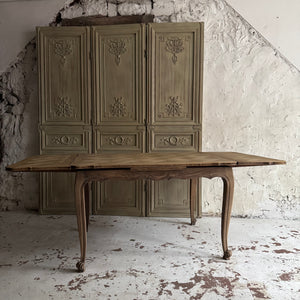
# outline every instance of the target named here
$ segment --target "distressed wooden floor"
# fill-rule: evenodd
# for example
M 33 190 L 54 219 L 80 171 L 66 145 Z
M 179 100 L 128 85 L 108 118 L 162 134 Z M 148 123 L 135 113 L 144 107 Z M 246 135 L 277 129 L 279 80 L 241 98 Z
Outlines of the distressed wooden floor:
M 198 220 L 195 226 L 188 225 L 188 219 L 177 219 L 92 216 L 88 237 L 87 269 L 85 273 L 77 273 L 74 268 L 79 256 L 79 247 L 75 216 L 43 216 L 26 212 L 6 212 L 0 214 L 0 299 L 141 299 L 267 299 L 299 299 L 300 287 L 300 221 L 245 219 L 232 218 L 229 234 L 229 243 L 233 250 L 233 258 L 229 261 L 221 260 L 220 225 L 220 218 L 203 218 Z

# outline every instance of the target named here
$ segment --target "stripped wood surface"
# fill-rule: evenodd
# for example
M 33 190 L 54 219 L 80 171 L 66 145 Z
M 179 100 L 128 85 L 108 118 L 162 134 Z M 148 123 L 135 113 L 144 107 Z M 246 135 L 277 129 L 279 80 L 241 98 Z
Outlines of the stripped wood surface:
M 177 152 L 179 153 L 125 153 L 103 154 L 76 154 L 54 155 L 41 155 L 30 157 L 21 161 L 6 167 L 8 171 L 38 172 L 47 171 L 73 171 L 86 170 L 109 169 L 129 169 L 138 171 L 149 170 L 157 168 L 161 170 L 175 170 L 194 167 L 212 167 L 216 166 L 223 167 L 237 167 L 270 165 L 281 164 L 285 164 L 286 161 L 269 158 L 239 153 L 233 152 L 211 152 L 189 153 Z

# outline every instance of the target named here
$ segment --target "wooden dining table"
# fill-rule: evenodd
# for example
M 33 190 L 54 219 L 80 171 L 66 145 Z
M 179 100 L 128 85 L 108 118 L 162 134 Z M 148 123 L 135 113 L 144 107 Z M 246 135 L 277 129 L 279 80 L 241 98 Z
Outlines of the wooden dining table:
M 223 190 L 222 215 L 221 218 L 221 238 L 223 250 L 223 259 L 229 259 L 233 253 L 228 248 L 228 244 L 227 240 L 233 199 L 234 183 L 232 167 L 246 167 L 270 165 L 285 164 L 286 161 L 234 152 L 201 152 L 197 153 L 177 152 L 166 153 L 143 153 L 83 154 L 39 155 L 30 157 L 6 167 L 7 171 L 30 172 L 76 172 L 75 187 L 75 200 L 81 255 L 80 259 L 76 265 L 78 271 L 82 273 L 85 269 L 85 264 L 87 244 L 87 229 L 89 218 L 88 206 L 85 195 L 85 188 L 88 182 L 95 181 L 101 182 L 107 180 L 134 180 L 139 179 L 150 180 L 177 179 L 190 179 L 190 211 L 191 225 L 195 225 L 196 219 L 194 213 L 195 208 L 197 180 L 202 177 L 208 178 L 221 177 L 224 185 Z

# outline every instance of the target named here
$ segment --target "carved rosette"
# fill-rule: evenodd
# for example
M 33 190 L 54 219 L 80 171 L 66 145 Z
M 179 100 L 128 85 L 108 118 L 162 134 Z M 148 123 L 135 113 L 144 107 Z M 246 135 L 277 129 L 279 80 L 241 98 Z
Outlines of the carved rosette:
M 165 145 L 176 146 L 180 145 L 181 146 L 189 145 L 190 143 L 189 139 L 185 137 L 171 136 L 166 136 L 168 137 L 163 137 L 159 140 Z
M 179 102 L 178 101 L 178 96 L 175 97 L 171 96 L 169 98 L 169 104 L 168 102 L 165 106 L 165 111 L 168 117 L 173 117 L 180 116 L 182 115 L 182 111 L 183 103 Z
M 54 50 L 55 54 L 61 57 L 60 61 L 62 65 L 64 65 L 66 61 L 66 57 L 72 53 L 72 46 L 71 41 L 67 40 L 56 40 L 54 44 Z
M 127 50 L 125 41 L 122 39 L 110 39 L 112 40 L 108 40 L 108 50 L 111 54 L 115 56 L 115 61 L 116 65 L 119 65 L 120 63 L 121 55 L 125 53 Z
M 172 59 L 173 64 L 176 64 L 178 57 L 177 59 L 177 54 L 178 54 L 184 50 L 183 44 L 183 40 L 180 38 L 176 36 L 171 37 L 167 38 L 165 49 L 169 52 L 173 54 Z
M 106 138 L 107 143 L 111 145 L 116 145 L 120 146 L 132 144 L 133 143 L 133 139 L 131 137 L 117 136 L 110 136 Z
M 78 144 L 79 141 L 78 137 L 63 135 L 61 136 L 54 136 L 51 141 L 52 141 L 53 144 L 60 145 L 71 145 Z
M 67 97 L 61 97 L 63 96 L 59 97 L 54 109 L 55 111 L 55 116 L 58 117 L 70 118 L 75 116 L 74 110 L 69 98 Z
M 110 110 L 111 116 L 116 117 L 125 117 L 127 114 L 127 106 L 123 97 L 114 97 L 114 102 L 111 106 L 110 104 Z

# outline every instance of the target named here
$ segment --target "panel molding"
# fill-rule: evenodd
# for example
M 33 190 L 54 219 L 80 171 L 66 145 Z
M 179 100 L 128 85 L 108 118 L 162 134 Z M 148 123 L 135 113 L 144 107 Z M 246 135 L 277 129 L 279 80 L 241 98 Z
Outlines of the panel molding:
M 75 182 L 75 175 L 71 173 L 51 173 L 42 173 L 40 176 L 40 191 L 41 195 L 40 200 L 40 206 L 39 210 L 41 214 L 75 214 L 75 204 L 74 197 L 75 197 L 73 189 L 64 188 L 64 186 L 74 186 Z M 64 190 L 64 197 L 61 197 L 61 191 Z M 65 184 L 67 181 L 67 185 Z
M 92 26 L 93 76 L 94 79 L 93 86 L 95 106 L 94 121 L 96 125 L 125 125 L 142 125 L 145 118 L 145 93 L 144 89 L 145 81 L 145 59 L 144 55 L 145 45 L 145 31 L 146 29 L 144 24 L 129 24 L 131 25 Z
M 86 153 L 90 153 L 92 148 L 92 144 L 91 127 L 85 128 L 81 126 L 40 126 L 41 145 L 40 152 L 42 154 L 60 154 L 72 152 Z
M 137 126 L 122 126 L 121 128 L 118 126 L 94 126 L 94 152 L 98 153 L 110 151 L 115 152 L 123 151 L 145 152 L 145 128 L 138 130 Z
M 142 180 L 137 180 L 135 181 L 111 181 L 100 183 L 94 183 L 94 189 L 95 199 L 93 209 L 94 214 L 122 215 L 139 216 L 145 216 L 145 199 L 143 191 L 144 181 Z M 110 190 L 118 191 L 118 198 L 111 194 Z M 124 199 L 125 196 L 129 189 L 131 192 L 131 197 Z
M 91 119 L 90 114 L 91 91 L 90 86 L 90 62 L 89 58 L 90 46 L 90 31 L 88 27 L 66 27 L 62 28 L 44 27 L 37 27 L 39 62 L 40 117 L 40 123 L 47 125 L 56 125 L 61 124 L 76 125 L 89 124 Z
M 192 124 L 196 125 L 201 122 L 202 100 L 202 86 L 200 78 L 202 79 L 203 57 L 203 23 L 155 23 L 148 26 L 148 80 L 148 119 L 150 124 L 157 125 Z

